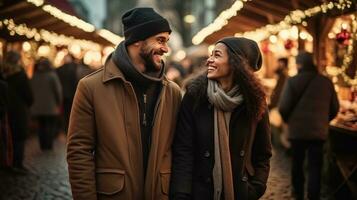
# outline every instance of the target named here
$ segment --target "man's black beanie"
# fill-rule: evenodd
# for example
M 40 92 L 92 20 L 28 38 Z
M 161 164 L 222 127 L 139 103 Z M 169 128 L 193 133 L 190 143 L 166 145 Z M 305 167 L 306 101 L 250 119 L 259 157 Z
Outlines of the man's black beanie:
M 138 8 L 134 8 L 128 11 L 122 16 L 122 20 L 126 46 L 134 43 L 138 41 L 144 40 L 149 37 L 163 32 L 167 32 L 171 33 L 171 30 L 168 21 L 156 12 L 155 12 L 153 8 L 145 7 L 140 7 Z
M 218 43 L 222 43 L 224 44 L 232 51 L 238 56 L 241 56 L 247 59 L 249 66 L 252 67 L 253 71 L 257 71 L 261 68 L 262 64 L 262 57 L 258 44 L 254 41 L 246 38 L 238 37 L 226 37 L 216 42 Z

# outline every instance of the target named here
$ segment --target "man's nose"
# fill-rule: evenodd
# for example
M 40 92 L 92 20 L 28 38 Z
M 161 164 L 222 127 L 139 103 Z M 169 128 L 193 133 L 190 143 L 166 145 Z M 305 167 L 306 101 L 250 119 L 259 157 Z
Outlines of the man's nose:
M 169 48 L 167 44 L 163 44 L 160 49 L 162 50 L 160 51 L 164 51 L 162 52 L 167 53 L 169 50 Z

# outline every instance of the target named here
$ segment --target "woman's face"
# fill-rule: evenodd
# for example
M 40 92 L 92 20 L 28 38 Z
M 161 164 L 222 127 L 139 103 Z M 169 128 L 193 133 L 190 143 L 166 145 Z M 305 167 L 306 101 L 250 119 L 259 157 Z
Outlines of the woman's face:
M 217 43 L 210 56 L 207 60 L 207 78 L 218 81 L 218 82 L 225 81 L 232 78 L 232 71 L 228 61 L 229 59 L 226 45 L 222 43 Z

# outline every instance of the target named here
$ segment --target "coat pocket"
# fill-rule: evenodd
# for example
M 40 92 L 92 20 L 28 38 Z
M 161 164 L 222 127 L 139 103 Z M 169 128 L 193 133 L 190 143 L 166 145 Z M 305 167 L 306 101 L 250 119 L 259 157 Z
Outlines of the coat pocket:
M 168 195 L 169 191 L 169 187 L 171 174 L 171 170 L 164 170 L 160 171 L 161 187 L 162 193 L 166 195 Z
M 97 192 L 98 194 L 109 195 L 113 195 L 122 191 L 124 187 L 125 183 L 125 172 L 124 170 L 114 169 L 108 169 L 100 168 L 96 170 L 96 180 Z

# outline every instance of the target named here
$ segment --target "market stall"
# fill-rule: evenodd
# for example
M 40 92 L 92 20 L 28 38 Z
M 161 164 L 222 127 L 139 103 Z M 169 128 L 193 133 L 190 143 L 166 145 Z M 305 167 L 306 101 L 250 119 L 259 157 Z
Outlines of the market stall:
M 87 53 L 87 60 L 88 64 L 92 64 L 97 67 L 101 65 L 103 58 L 107 52 L 120 42 L 122 38 L 104 29 L 97 29 L 91 24 L 84 21 L 77 17 L 71 6 L 67 0 L 63 1 L 53 0 L 4 0 L 0 5 L 0 55 L 3 56 L 7 51 L 11 50 L 22 51 L 25 66 L 29 66 L 33 65 L 33 58 L 40 56 L 44 56 L 48 57 L 58 66 L 65 53 L 71 52 L 73 54 L 78 54 L 78 59 L 83 59 Z M 30 76 L 32 71 L 28 68 L 29 74 Z M 93 58 L 90 61 L 88 58 Z

